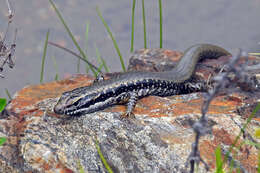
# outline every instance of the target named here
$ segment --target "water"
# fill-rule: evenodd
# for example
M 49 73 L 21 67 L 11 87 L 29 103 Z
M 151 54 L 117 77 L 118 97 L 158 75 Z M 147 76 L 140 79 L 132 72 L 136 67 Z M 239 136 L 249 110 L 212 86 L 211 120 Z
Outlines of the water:
M 259 30 L 260 26 L 260 0 L 250 0 L 246 1 L 242 0 L 219 0 L 215 1 L 201 0 L 192 1 L 174 0 L 163 0 L 163 47 L 169 49 L 182 51 L 194 44 L 199 43 L 211 43 L 219 45 L 229 50 L 236 48 L 242 48 L 247 51 L 260 52 L 260 34 Z M 3 74 L 7 77 L 4 79 L 0 79 L 0 97 L 7 97 L 3 89 L 7 88 L 12 94 L 29 84 L 38 84 L 40 79 L 41 60 L 46 33 L 49 28 L 50 34 L 49 40 L 55 42 L 62 44 L 72 49 L 77 52 L 61 23 L 47 0 L 27 1 L 29 0 L 20 0 L 18 1 L 11 1 L 15 14 L 8 36 L 9 42 L 13 39 L 14 28 L 18 28 L 17 46 L 15 56 L 15 68 L 11 69 L 5 68 Z M 98 47 L 103 57 L 112 71 L 122 71 L 120 63 L 112 42 L 105 29 L 95 10 L 98 5 L 100 9 L 115 36 L 126 63 L 129 57 L 131 28 L 131 9 L 132 1 L 126 0 L 101 0 L 97 1 L 91 0 L 75 0 L 73 1 L 55 1 L 64 18 L 81 45 L 85 49 L 85 40 L 84 35 L 86 23 L 90 23 L 89 41 L 87 52 L 89 58 L 92 62 L 96 62 L 96 52 L 95 48 Z M 47 54 L 45 67 L 44 82 L 53 81 L 56 71 L 51 57 L 55 57 L 57 62 L 59 75 L 62 78 L 68 74 L 73 74 L 77 72 L 77 59 L 71 55 L 59 49 L 49 46 L 47 50 Z M 148 47 L 156 48 L 159 47 L 159 20 L 158 1 L 151 1 L 145 1 L 146 12 L 147 28 Z M 143 35 L 141 5 L 141 1 L 137 1 L 135 20 L 135 49 L 143 48 Z M 7 8 L 5 0 L 0 0 L 0 33 L 3 34 L 7 25 Z M 81 73 L 86 72 L 81 62 Z

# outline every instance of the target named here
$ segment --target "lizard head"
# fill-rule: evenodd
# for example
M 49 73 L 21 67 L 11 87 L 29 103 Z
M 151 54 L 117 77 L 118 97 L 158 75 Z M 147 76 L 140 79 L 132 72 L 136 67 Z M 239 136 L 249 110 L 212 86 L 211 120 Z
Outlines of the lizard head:
M 92 86 L 87 86 L 85 87 L 77 88 L 71 91 L 65 92 L 63 93 L 57 103 L 54 107 L 54 112 L 57 114 L 62 114 L 74 116 L 78 116 L 83 114 L 97 112 L 95 111 L 101 110 L 114 103 L 115 101 L 116 100 L 112 97 L 108 97 L 113 93 L 111 91 L 105 93 L 104 91 L 102 92 L 98 91 L 94 92 Z
M 86 92 L 89 90 L 85 89 L 89 87 L 80 87 L 82 88 L 77 88 L 71 91 L 65 92 L 63 93 L 57 103 L 54 107 L 54 112 L 58 114 L 73 115 L 79 115 L 83 113 L 88 113 L 90 108 L 91 108 L 94 103 L 99 96 L 99 94 L 91 92 Z M 84 89 L 84 95 L 83 92 L 82 92 Z

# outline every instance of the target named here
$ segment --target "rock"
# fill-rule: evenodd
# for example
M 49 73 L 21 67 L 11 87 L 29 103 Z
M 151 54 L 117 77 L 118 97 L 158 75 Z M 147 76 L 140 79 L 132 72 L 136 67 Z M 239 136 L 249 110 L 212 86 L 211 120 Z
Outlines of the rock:
M 97 112 L 83 116 L 70 118 L 65 116 L 58 116 L 52 112 L 53 107 L 63 92 L 82 86 L 90 85 L 95 78 L 85 75 L 77 75 L 63 80 L 38 85 L 28 86 L 17 92 L 6 108 L 6 115 L 0 116 L 0 136 L 5 136 L 8 140 L 0 149 L 0 172 L 79 172 L 79 162 L 86 172 L 107 172 L 99 157 L 95 143 L 97 141 L 106 160 L 114 172 L 188 172 L 185 163 L 191 151 L 191 147 L 195 137 L 191 124 L 199 119 L 203 100 L 202 93 L 196 93 L 167 97 L 159 97 L 151 96 L 139 100 L 134 112 L 136 119 L 120 119 L 120 114 L 125 111 L 125 106 L 119 105 Z M 254 106 L 249 107 L 258 101 L 259 97 L 250 97 L 244 93 L 234 93 L 230 95 L 222 95 L 215 98 L 212 102 L 207 116 L 212 127 L 212 134 L 201 137 L 199 147 L 202 159 L 210 166 L 210 172 L 214 172 L 216 164 L 214 151 L 219 145 L 224 152 L 231 146 Z M 256 148 L 245 144 L 239 148 L 238 154 L 232 153 L 235 160 L 241 168 L 250 172 L 257 172 L 258 152 Z M 260 141 L 254 137 L 254 129 L 260 125 L 259 111 L 246 130 L 247 139 L 239 138 L 238 145 L 247 140 Z M 157 54 L 165 59 L 178 59 L 182 53 L 159 49 L 151 55 Z M 207 79 L 209 72 L 215 72 L 212 66 L 217 67 L 221 66 L 212 62 L 207 62 L 206 70 L 197 69 L 196 75 L 201 76 Z M 198 172 L 206 172 L 201 163 Z M 152 65 L 144 69 L 156 69 Z M 157 64 L 159 71 L 164 69 Z M 226 61 L 227 57 L 220 57 Z M 129 66 L 134 69 L 134 64 Z
M 164 71 L 171 70 L 177 63 L 183 54 L 182 52 L 168 50 L 157 48 L 153 49 L 142 49 L 135 51 L 133 55 L 130 58 L 129 62 L 128 71 L 138 71 L 142 70 L 149 71 Z

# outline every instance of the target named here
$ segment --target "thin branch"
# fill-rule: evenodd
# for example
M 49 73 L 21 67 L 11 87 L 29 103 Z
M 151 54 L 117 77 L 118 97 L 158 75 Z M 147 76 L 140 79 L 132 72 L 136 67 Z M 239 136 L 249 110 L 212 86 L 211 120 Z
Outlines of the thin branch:
M 69 49 L 56 43 L 50 41 L 47 43 L 53 46 L 57 47 L 64 50 L 77 57 L 88 64 L 88 65 L 93 67 L 96 71 L 99 71 L 99 68 L 98 68 L 87 60 L 81 57 L 81 56 Z M 102 74 L 103 74 L 101 71 L 99 72 Z
M 12 44 L 10 45 L 5 44 L 6 39 L 10 24 L 14 15 L 13 11 L 10 4 L 9 0 L 6 0 L 6 2 L 8 9 L 8 22 L 6 30 L 4 35 L 3 38 L 0 35 L 0 58 L 4 60 L 3 61 L 1 65 L 0 63 L 0 72 L 2 72 L 5 64 L 8 64 L 10 68 L 13 68 L 14 64 L 13 60 L 12 59 L 14 55 L 16 46 L 16 42 L 17 30 L 16 28 L 15 33 L 14 39 Z M 4 78 L 4 75 L 0 74 L 0 78 Z
M 7 35 L 9 28 L 10 23 L 8 21 L 8 23 L 4 36 L 2 40 L 3 44 L 5 41 L 5 39 Z
M 208 91 L 205 95 L 205 99 L 202 106 L 201 111 L 202 115 L 200 119 L 192 125 L 192 127 L 195 133 L 195 141 L 192 145 L 192 150 L 188 158 L 186 163 L 190 163 L 191 167 L 190 172 L 192 173 L 194 172 L 195 164 L 199 164 L 199 162 L 203 162 L 207 170 L 208 168 L 207 164 L 201 159 L 199 149 L 199 141 L 200 137 L 206 134 L 212 130 L 209 126 L 208 121 L 206 114 L 208 112 L 209 106 L 211 102 L 217 95 L 221 90 L 229 91 L 235 91 L 239 86 L 239 89 L 245 92 L 252 91 L 259 91 L 259 83 L 253 80 L 249 75 L 247 70 L 251 70 L 259 67 L 259 64 L 253 67 L 248 66 L 248 56 L 246 55 L 247 58 L 245 63 L 238 65 L 238 62 L 241 56 L 245 53 L 240 50 L 236 55 L 232 57 L 228 64 L 225 65 L 224 72 L 219 73 L 218 75 L 213 78 L 213 82 L 215 83 L 214 87 Z M 230 152 L 237 142 L 237 139 L 236 139 L 230 150 Z M 231 77 L 232 75 L 236 77 Z
M 9 22 L 7 23 L 11 23 L 12 21 L 12 19 L 14 15 L 14 13 L 11 7 L 9 0 L 6 0 L 7 5 L 8 9 L 8 16 Z

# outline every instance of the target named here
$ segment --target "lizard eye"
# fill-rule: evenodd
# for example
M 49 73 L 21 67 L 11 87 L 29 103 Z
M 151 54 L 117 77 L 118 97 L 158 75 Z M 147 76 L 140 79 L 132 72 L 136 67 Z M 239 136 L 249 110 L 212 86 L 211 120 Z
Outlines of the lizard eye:
M 72 105 L 79 108 L 82 107 L 87 107 L 91 105 L 96 102 L 97 99 L 99 98 L 100 94 L 92 93 L 93 94 L 85 95 L 85 96 L 81 98 L 76 100 L 76 97 L 73 102 L 72 100 L 71 106 Z
M 80 100 L 76 100 L 78 101 L 75 101 L 72 105 L 75 107 L 79 107 L 80 105 Z

